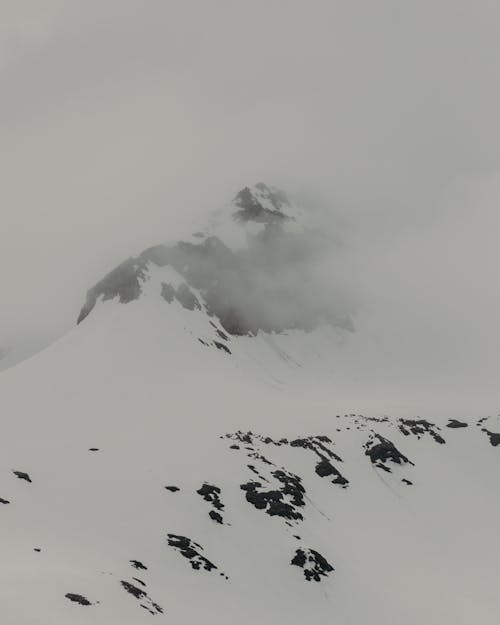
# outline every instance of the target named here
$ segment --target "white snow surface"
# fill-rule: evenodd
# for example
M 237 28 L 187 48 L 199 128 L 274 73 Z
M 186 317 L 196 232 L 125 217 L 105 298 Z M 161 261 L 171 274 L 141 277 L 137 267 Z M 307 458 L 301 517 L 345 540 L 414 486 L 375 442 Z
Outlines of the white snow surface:
M 492 446 L 484 429 L 500 432 L 500 420 L 494 415 L 478 425 L 479 415 L 461 415 L 468 428 L 448 429 L 448 414 L 433 414 L 431 420 L 447 443 L 439 444 L 429 434 L 404 436 L 398 419 L 416 414 L 391 414 L 385 421 L 370 421 L 368 417 L 381 417 L 384 401 L 360 417 L 353 396 L 340 394 L 334 378 L 335 349 L 341 339 L 333 329 L 231 338 L 227 343 L 231 355 L 213 345 L 215 329 L 203 310 L 189 310 L 146 295 L 124 306 L 114 301 L 99 304 L 84 322 L 43 352 L 0 375 L 0 497 L 11 502 L 0 506 L 0 599 L 2 622 L 8 625 L 136 625 L 140 623 L 211 624 L 428 625 L 496 625 L 500 620 L 498 594 L 500 559 L 496 550 L 500 520 L 499 476 L 500 448 Z M 249 463 L 275 487 L 270 470 L 283 468 L 301 478 L 305 491 L 302 522 L 269 515 L 248 502 L 240 485 L 259 479 L 248 467 Z M 249 445 L 223 437 L 239 430 L 277 439 L 322 435 L 331 438 L 331 448 L 344 462 L 331 461 L 349 481 L 346 489 L 315 473 L 316 455 L 310 450 L 253 439 Z M 372 465 L 363 447 L 375 432 L 390 440 L 415 465 L 388 463 L 391 473 Z M 290 564 L 297 548 L 314 549 L 336 569 L 318 582 L 306 580 L 301 569 Z M 188 537 L 203 547 L 201 553 L 218 567 L 215 571 L 194 570 L 187 559 L 166 543 L 168 532 Z M 211 506 L 196 492 L 205 482 L 221 488 L 223 526 L 208 517 Z M 147 592 L 148 598 L 137 599 L 121 587 L 122 579 Z M 84 595 L 93 605 L 83 606 L 66 599 L 67 592 Z M 14 476 L 13 470 L 29 473 L 31 483 Z M 129 560 L 141 561 L 148 570 L 135 570 Z M 149 613 L 154 601 L 164 612 Z M 166 491 L 165 485 L 177 485 L 179 492 Z M 156 289 L 160 274 L 147 283 Z

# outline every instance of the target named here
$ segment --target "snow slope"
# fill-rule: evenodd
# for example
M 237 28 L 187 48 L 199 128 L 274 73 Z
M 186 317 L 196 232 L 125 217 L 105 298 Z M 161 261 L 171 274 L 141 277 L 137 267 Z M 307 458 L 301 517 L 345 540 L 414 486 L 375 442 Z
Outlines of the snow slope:
M 500 562 L 495 549 L 500 519 L 498 480 L 500 464 L 500 418 L 474 415 L 451 422 L 449 416 L 399 415 L 357 414 L 355 407 L 335 392 L 331 382 L 336 346 L 344 329 L 324 323 L 311 333 L 297 327 L 278 334 L 231 335 L 205 307 L 204 293 L 190 286 L 200 305 L 192 309 L 174 296 L 170 302 L 159 295 L 162 283 L 172 284 L 175 294 L 186 278 L 168 267 L 149 266 L 138 297 L 120 305 L 119 297 L 101 301 L 73 331 L 36 356 L 0 375 L 0 498 L 7 503 L 0 504 L 0 599 L 3 621 L 11 625 L 136 624 L 144 622 L 195 623 L 389 625 L 493 625 L 499 622 L 498 588 Z

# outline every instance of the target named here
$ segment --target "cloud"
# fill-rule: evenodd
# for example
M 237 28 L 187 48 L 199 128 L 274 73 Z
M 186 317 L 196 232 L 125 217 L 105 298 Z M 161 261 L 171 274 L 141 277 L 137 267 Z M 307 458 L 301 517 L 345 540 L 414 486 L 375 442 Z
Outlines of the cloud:
M 416 358 L 419 344 L 434 349 L 433 363 L 442 362 L 442 370 L 467 370 L 466 362 L 483 363 L 484 379 L 498 366 L 488 347 L 496 341 L 492 313 L 495 309 L 493 274 L 494 252 L 482 242 L 490 239 L 495 217 L 487 207 L 497 190 L 495 172 L 500 171 L 500 89 L 497 78 L 500 55 L 500 6 L 492 1 L 433 0 L 410 4 L 387 0 L 381 2 L 291 1 L 257 0 L 251 3 L 218 0 L 209 3 L 198 1 L 65 0 L 40 3 L 2 3 L 0 62 L 1 185 L 0 280 L 2 291 L 0 343 L 29 334 L 57 334 L 72 326 L 87 289 L 118 263 L 159 240 L 174 239 L 188 229 L 191 220 L 204 215 L 246 185 L 263 179 L 292 193 L 300 190 L 323 197 L 343 244 L 343 252 L 325 271 L 358 305 L 358 337 L 363 326 L 391 362 L 402 362 L 409 352 L 422 376 L 425 357 Z

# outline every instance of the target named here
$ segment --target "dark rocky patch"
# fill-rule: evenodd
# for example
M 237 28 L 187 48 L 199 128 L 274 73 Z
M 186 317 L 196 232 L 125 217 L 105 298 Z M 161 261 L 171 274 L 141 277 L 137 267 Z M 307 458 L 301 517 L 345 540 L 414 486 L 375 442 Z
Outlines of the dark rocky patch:
M 468 427 L 468 423 L 464 422 L 454 419 L 449 419 L 449 421 L 446 425 L 446 427 L 454 429 L 463 428 L 464 428 Z
M 271 473 L 281 485 L 278 489 L 265 490 L 261 482 L 251 481 L 247 483 L 240 485 L 240 488 L 245 491 L 245 495 L 248 502 L 258 509 L 265 510 L 265 512 L 271 516 L 279 516 L 285 519 L 292 520 L 301 520 L 304 518 L 297 508 L 305 505 L 304 498 L 305 490 L 299 477 L 283 470 L 276 470 Z
M 90 450 L 88 451 L 95 452 L 99 451 L 99 448 L 93 447 L 88 449 Z
M 121 303 L 127 303 L 139 298 L 142 291 L 141 285 L 146 277 L 146 270 L 147 264 L 139 258 L 129 258 L 110 272 L 92 288 L 88 291 L 85 303 L 81 310 L 77 320 L 78 324 L 82 322 L 94 308 L 99 297 L 106 301 L 118 297 Z
M 301 568 L 307 581 L 312 581 L 321 582 L 321 577 L 325 577 L 330 573 L 334 571 L 334 567 L 320 554 L 316 551 L 312 549 L 302 549 L 300 548 L 295 551 L 295 555 L 290 563 Z
M 321 477 L 334 476 L 332 483 L 340 485 L 345 488 L 349 484 L 349 480 L 342 475 L 331 463 L 328 459 L 323 457 L 316 465 L 315 472 Z
M 20 479 L 24 480 L 30 483 L 32 483 L 32 481 L 28 473 L 14 470 L 13 473 L 14 475 Z
M 135 568 L 139 570 L 147 570 L 147 566 L 144 565 L 141 561 L 135 560 L 129 560 L 130 564 Z
M 388 416 L 378 417 L 359 415 L 363 420 L 368 421 L 380 423 L 384 423 L 389 421 L 389 420 Z
M 33 549 L 35 552 L 39 552 L 37 553 L 41 552 L 41 549 L 39 548 L 35 548 Z
M 407 485 L 414 485 L 412 484 L 414 483 L 409 480 L 405 478 L 404 477 L 401 481 Z
M 219 524 L 223 524 L 223 518 L 220 513 L 219 513 L 214 510 L 210 510 L 209 513 L 209 517 L 213 520 Z
M 204 570 L 211 571 L 218 567 L 200 553 L 203 549 L 199 544 L 184 536 L 172 534 L 168 534 L 168 545 L 180 552 L 182 556 L 190 561 L 191 567 L 195 570 L 200 570 L 202 567 Z
M 251 444 L 253 441 L 253 437 L 254 437 L 253 433 L 249 430 L 246 434 L 240 431 L 235 432 L 237 433 L 227 434 L 226 433 L 225 437 L 239 442 L 245 444 Z
M 176 289 L 171 285 L 166 283 L 162 283 L 161 287 L 161 295 L 168 303 L 172 303 L 174 299 L 178 301 L 183 308 L 191 311 L 202 309 L 197 298 L 188 286 L 184 282 Z
M 165 489 L 169 491 L 174 493 L 179 491 L 180 489 L 180 488 L 174 485 L 167 485 L 169 486 L 165 486 Z
M 0 504 L 6 505 L 10 504 L 10 501 L 0 497 Z
M 221 524 L 223 523 L 222 515 L 218 512 L 216 510 L 220 511 L 224 509 L 224 505 L 221 500 L 220 495 L 222 490 L 217 486 L 205 483 L 196 492 L 206 501 L 210 503 L 213 508 L 209 513 L 210 518 L 215 521 Z
M 237 450 L 241 449 L 240 448 L 240 446 L 235 444 L 234 444 L 230 446 L 230 449 Z
M 485 428 L 482 428 L 482 431 L 486 433 L 492 446 L 496 447 L 496 446 L 500 445 L 500 433 L 495 433 L 490 431 Z
M 280 211 L 281 207 L 288 204 L 285 194 L 281 192 L 273 193 L 264 183 L 259 183 L 257 186 L 260 190 L 272 204 L 274 208 L 272 209 L 265 208 L 254 195 L 250 189 L 246 187 L 239 192 L 233 201 L 239 209 L 234 216 L 236 220 L 245 222 L 251 221 L 270 224 L 290 219 L 285 214 Z
M 254 465 L 248 464 L 247 467 L 255 474 L 260 478 L 266 481 L 265 479 L 259 472 Z
M 334 459 L 338 462 L 342 462 L 342 459 L 335 453 L 327 447 L 327 444 L 331 444 L 332 442 L 330 438 L 323 435 L 311 436 L 304 438 L 300 438 L 290 441 L 290 446 L 295 447 L 299 447 L 311 450 L 322 459 L 325 455 L 332 459 Z
M 121 580 L 120 583 L 122 587 L 126 592 L 130 594 L 138 600 L 144 602 L 139 605 L 145 609 L 149 612 L 154 615 L 159 613 L 163 613 L 163 609 L 156 603 L 151 600 L 146 591 L 125 580 Z M 139 580 L 133 578 L 134 580 L 139 582 L 142 584 L 144 583 Z
M 136 598 L 141 599 L 147 595 L 146 591 L 145 591 L 129 582 L 123 580 L 119 582 L 125 590 Z
M 204 483 L 202 487 L 196 491 L 206 501 L 212 504 L 212 506 L 218 510 L 223 510 L 224 506 L 220 499 L 221 489 L 217 486 L 206 483 Z
M 439 427 L 424 419 L 410 420 L 412 419 L 399 419 L 399 430 L 406 436 L 412 434 L 416 436 L 419 440 L 423 434 L 429 434 L 438 444 L 445 444 L 445 439 L 438 433 Z
M 218 348 L 217 349 L 224 351 L 229 354 L 231 354 L 232 353 L 230 349 L 224 344 L 217 341 L 213 341 L 214 346 Z
M 392 442 L 378 434 L 376 434 L 365 444 L 365 455 L 369 456 L 372 464 L 388 472 L 392 472 L 387 463 L 392 462 L 400 465 L 407 464 L 414 464 L 398 450 Z
M 88 606 L 93 605 L 87 598 L 82 595 L 74 593 L 68 593 L 64 596 L 68 599 L 73 602 L 83 606 Z
M 248 457 L 253 458 L 262 462 L 270 466 L 276 466 L 273 462 L 269 461 L 265 456 L 257 452 L 252 451 L 248 456 Z
M 144 588 L 146 586 L 145 582 L 140 579 L 136 577 L 133 577 L 132 579 L 137 582 L 141 584 Z

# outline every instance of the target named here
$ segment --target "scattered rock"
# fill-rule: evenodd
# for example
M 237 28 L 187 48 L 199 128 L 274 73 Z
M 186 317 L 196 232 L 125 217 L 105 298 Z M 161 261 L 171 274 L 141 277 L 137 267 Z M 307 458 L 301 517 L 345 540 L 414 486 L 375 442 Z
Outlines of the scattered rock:
M 130 564 L 135 568 L 139 570 L 147 570 L 147 566 L 144 565 L 141 561 L 135 560 L 129 560 Z
M 149 597 L 146 591 L 125 580 L 121 580 L 120 583 L 123 588 L 126 592 L 130 594 L 138 600 L 144 602 L 139 605 L 145 609 L 149 612 L 154 615 L 159 613 L 163 613 L 163 609 Z M 132 578 L 136 581 L 144 585 L 143 581 Z
M 203 549 L 199 544 L 184 536 L 172 534 L 168 534 L 168 545 L 180 552 L 182 556 L 190 561 L 191 567 L 195 570 L 199 570 L 202 568 L 208 571 L 212 571 L 218 567 L 200 553 Z
M 2 498 L 0 496 L 0 504 L 4 504 L 5 505 L 10 504 L 10 501 Z
M 247 501 L 259 509 L 265 510 L 270 516 L 278 516 L 290 520 L 301 520 L 304 518 L 297 508 L 305 505 L 304 498 L 305 490 L 299 477 L 283 470 L 276 470 L 271 473 L 281 485 L 279 489 L 267 490 L 263 490 L 263 486 L 261 482 L 251 481 L 247 483 L 240 485 L 240 488 L 245 491 Z
M 72 593 L 68 593 L 64 596 L 68 599 L 73 602 L 83 606 L 88 606 L 93 605 L 87 598 L 79 594 Z
M 391 441 L 378 434 L 374 434 L 370 440 L 365 444 L 365 455 L 369 455 L 372 464 L 391 473 L 391 469 L 387 464 L 389 461 L 400 465 L 407 464 L 414 465 L 411 461 L 399 451 Z
M 218 510 L 222 510 L 224 508 L 224 504 L 221 501 L 220 497 L 221 489 L 217 486 L 206 483 L 196 491 L 206 501 L 212 504 L 212 506 Z
M 446 427 L 454 429 L 463 428 L 464 428 L 468 427 L 468 423 L 464 422 L 454 419 L 449 419 L 449 421 L 446 425 Z
M 231 354 L 231 350 L 224 344 L 217 341 L 213 341 L 213 343 L 217 349 L 222 350 L 229 354 Z
M 482 431 L 486 433 L 492 446 L 496 447 L 496 446 L 500 445 L 500 433 L 495 433 L 490 431 L 485 428 L 482 428 Z
M 301 568 L 307 581 L 313 580 L 317 582 L 321 582 L 321 576 L 325 577 L 334 570 L 333 566 L 320 554 L 316 551 L 312 549 L 302 549 L 300 548 L 295 551 L 295 555 L 290 563 Z
M 349 484 L 349 480 L 342 475 L 331 463 L 328 459 L 323 457 L 320 461 L 316 464 L 315 471 L 320 477 L 334 476 L 332 483 L 340 485 L 345 488 Z
M 180 488 L 174 485 L 168 485 L 164 487 L 166 488 L 165 489 L 169 491 L 174 493 L 179 491 L 180 489 Z
M 406 436 L 413 434 L 419 439 L 423 435 L 427 433 L 439 444 L 446 444 L 444 438 L 438 433 L 439 427 L 424 419 L 411 420 L 409 419 L 399 419 L 399 430 Z
M 209 510 L 209 517 L 216 522 L 220 524 L 223 524 L 223 518 L 220 513 L 216 512 L 215 510 L 211 510 L 210 512 Z
M 32 483 L 32 481 L 28 473 L 14 470 L 13 473 L 15 475 L 20 479 L 24 480 L 30 483 Z

